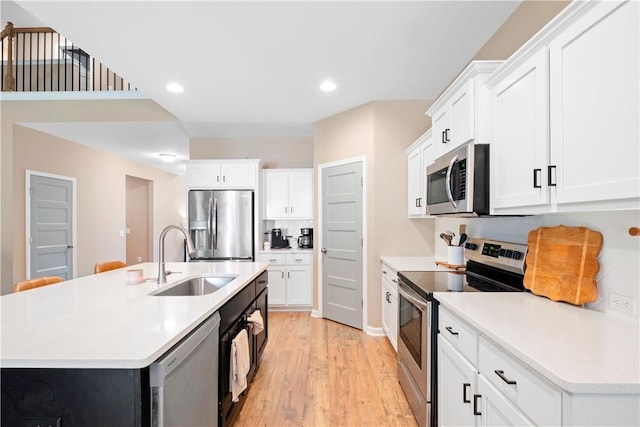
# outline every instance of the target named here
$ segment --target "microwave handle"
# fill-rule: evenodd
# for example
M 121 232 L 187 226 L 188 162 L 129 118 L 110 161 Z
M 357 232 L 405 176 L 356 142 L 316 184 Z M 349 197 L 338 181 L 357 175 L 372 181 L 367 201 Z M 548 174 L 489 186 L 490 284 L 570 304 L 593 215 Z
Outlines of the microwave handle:
M 451 160 L 447 169 L 446 176 L 446 190 L 447 196 L 454 209 L 457 209 L 457 205 L 455 201 L 454 200 L 453 195 L 451 189 L 451 174 L 453 167 L 458 158 L 456 154 Z

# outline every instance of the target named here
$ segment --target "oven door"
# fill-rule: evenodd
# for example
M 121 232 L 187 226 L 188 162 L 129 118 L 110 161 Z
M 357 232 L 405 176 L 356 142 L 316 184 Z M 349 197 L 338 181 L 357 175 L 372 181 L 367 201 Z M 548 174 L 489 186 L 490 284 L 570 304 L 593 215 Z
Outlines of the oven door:
M 426 402 L 430 402 L 431 398 L 430 382 L 431 340 L 431 302 L 426 301 L 401 281 L 398 280 L 399 302 L 398 356 L 407 369 Z

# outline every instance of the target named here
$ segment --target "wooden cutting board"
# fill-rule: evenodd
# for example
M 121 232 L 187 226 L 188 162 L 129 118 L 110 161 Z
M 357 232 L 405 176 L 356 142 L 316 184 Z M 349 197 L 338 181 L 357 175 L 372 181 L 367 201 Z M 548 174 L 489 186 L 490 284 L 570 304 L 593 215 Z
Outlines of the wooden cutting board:
M 528 237 L 528 252 L 526 258 L 526 269 L 524 277 L 524 286 L 534 294 L 544 296 L 555 301 L 564 301 L 577 305 L 595 301 L 598 295 L 596 277 L 600 267 L 597 258 L 602 246 L 602 233 L 583 227 L 566 227 L 561 225 L 556 227 L 541 227 L 529 232 Z

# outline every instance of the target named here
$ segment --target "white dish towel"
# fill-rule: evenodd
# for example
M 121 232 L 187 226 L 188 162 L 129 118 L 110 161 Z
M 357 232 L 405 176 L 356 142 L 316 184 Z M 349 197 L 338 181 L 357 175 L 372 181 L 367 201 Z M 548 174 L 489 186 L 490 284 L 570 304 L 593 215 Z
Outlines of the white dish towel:
M 251 328 L 253 335 L 257 335 L 261 333 L 264 329 L 264 322 L 260 312 L 260 310 L 256 310 L 248 317 L 248 321 L 251 326 Z
M 250 359 L 248 337 L 246 329 L 242 329 L 232 341 L 231 346 L 230 387 L 232 394 L 232 401 L 236 403 L 239 399 L 239 395 L 247 388 L 247 377 L 250 367 Z

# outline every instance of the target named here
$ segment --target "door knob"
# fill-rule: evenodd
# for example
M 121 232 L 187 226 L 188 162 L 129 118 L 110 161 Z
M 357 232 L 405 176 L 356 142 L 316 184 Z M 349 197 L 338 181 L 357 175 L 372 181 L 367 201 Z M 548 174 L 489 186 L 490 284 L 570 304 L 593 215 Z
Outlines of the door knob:
M 67 244 L 67 248 L 70 249 L 74 248 L 75 247 L 71 244 Z
M 324 253 L 328 252 L 327 251 L 327 249 L 325 248 L 321 248 L 321 252 Z

